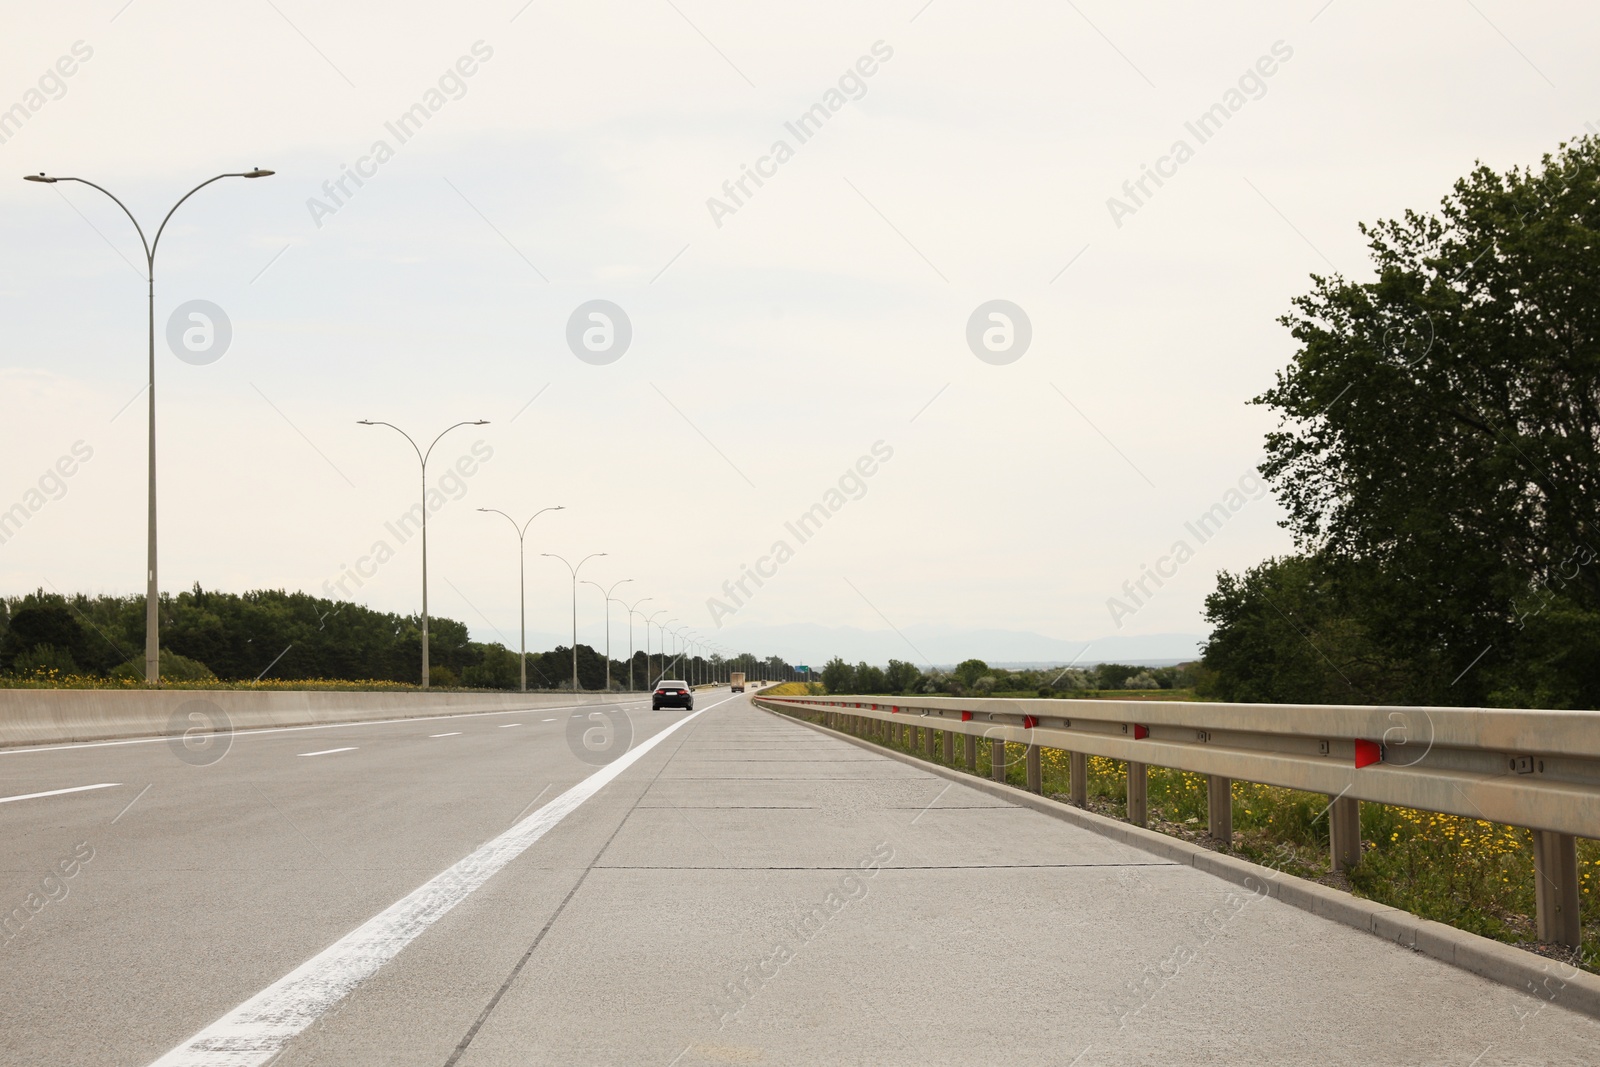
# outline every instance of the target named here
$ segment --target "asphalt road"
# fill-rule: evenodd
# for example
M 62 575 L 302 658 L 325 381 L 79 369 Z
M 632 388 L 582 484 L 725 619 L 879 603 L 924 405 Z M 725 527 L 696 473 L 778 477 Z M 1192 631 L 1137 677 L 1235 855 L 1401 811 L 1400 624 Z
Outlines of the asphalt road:
M 564 709 L 238 734 L 223 759 L 197 764 L 166 740 L 0 751 L 1 906 L 11 915 L 0 951 L 0 1062 L 8 1064 L 601 1064 L 851 1063 L 1232 1064 L 1594 1064 L 1600 1023 L 1217 880 L 770 715 L 724 690 L 698 695 L 698 714 L 625 705 L 633 748 L 612 763 L 586 762 L 574 753 L 607 743 L 606 723 Z

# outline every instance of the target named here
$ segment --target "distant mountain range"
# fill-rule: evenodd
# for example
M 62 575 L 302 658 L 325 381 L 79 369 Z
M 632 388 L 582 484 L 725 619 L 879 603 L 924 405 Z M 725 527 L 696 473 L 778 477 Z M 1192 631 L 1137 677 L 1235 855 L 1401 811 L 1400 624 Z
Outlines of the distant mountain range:
M 948 667 L 968 658 L 979 658 L 994 666 L 1014 668 L 1119 662 L 1149 665 L 1167 665 L 1197 659 L 1204 634 L 1117 635 L 1088 640 L 1061 640 L 1032 632 L 991 629 L 963 629 L 946 625 L 911 625 L 901 631 L 791 624 L 776 626 L 726 626 L 715 635 L 717 643 L 763 656 L 776 653 L 790 662 L 817 668 L 834 656 L 881 665 L 891 658 L 913 661 L 920 666 Z

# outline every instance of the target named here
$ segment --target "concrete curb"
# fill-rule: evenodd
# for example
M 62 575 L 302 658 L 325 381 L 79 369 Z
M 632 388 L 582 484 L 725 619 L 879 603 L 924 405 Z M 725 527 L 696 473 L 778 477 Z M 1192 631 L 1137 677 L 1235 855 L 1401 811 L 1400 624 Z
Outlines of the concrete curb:
M 921 758 L 756 704 L 768 713 L 1005 800 L 1178 863 L 1192 866 L 1249 890 L 1338 923 L 1358 929 L 1520 991 L 1536 999 L 1600 1019 L 1600 977 L 1550 959 L 1301 878 L 1003 784 L 929 762 Z
M 393 691 L 111 690 L 0 690 L 0 748 L 180 735 L 197 724 L 213 730 L 234 731 L 499 712 L 510 713 L 548 708 L 623 703 L 645 699 L 647 694 L 561 693 L 444 693 Z M 190 711 L 200 716 L 199 722 L 189 719 Z

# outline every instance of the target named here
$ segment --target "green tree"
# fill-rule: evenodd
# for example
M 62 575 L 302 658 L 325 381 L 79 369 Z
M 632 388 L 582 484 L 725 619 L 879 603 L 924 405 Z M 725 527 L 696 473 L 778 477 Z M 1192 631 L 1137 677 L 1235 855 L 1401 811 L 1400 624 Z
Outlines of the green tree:
M 884 673 L 886 691 L 893 693 L 907 693 L 915 690 L 921 678 L 921 671 L 912 663 L 895 659 L 890 659 Z
M 1132 665 L 1113 663 L 1098 664 L 1094 669 L 1095 687 L 1099 689 L 1112 690 L 1122 689 L 1127 680 L 1140 673 L 1141 668 Z
M 843 694 L 853 692 L 855 683 L 855 670 L 841 658 L 836 656 L 826 663 L 821 673 L 821 681 L 828 694 Z
M 1482 165 L 1457 183 L 1437 211 L 1364 226 L 1376 277 L 1367 283 L 1320 276 L 1283 319 L 1300 347 L 1273 387 L 1255 400 L 1281 416 L 1261 469 L 1288 511 L 1287 525 L 1317 574 L 1277 574 L 1290 588 L 1328 581 L 1373 597 L 1347 614 L 1339 656 L 1404 663 L 1413 676 L 1403 689 L 1420 699 L 1467 703 L 1486 699 L 1521 632 L 1518 604 L 1559 581 L 1563 601 L 1582 617 L 1600 610 L 1600 539 L 1594 526 L 1600 489 L 1600 140 L 1583 137 L 1531 167 L 1499 174 Z M 1276 672 L 1264 691 L 1325 692 L 1325 684 L 1296 667 L 1297 679 Z M 1218 587 L 1222 617 L 1236 611 L 1240 594 L 1268 586 Z M 1307 607 L 1329 643 L 1336 609 Z M 1500 650 L 1482 669 L 1467 671 L 1489 649 Z M 1600 692 L 1589 688 L 1580 699 L 1592 706 Z M 1271 625 L 1252 630 L 1261 641 Z
M 854 682 L 857 692 L 865 694 L 880 694 L 893 691 L 888 687 L 884 670 L 861 661 L 854 669 Z
M 957 665 L 953 672 L 954 677 L 963 687 L 970 688 L 975 685 L 978 679 L 990 673 L 990 669 L 986 663 L 980 659 L 968 659 Z
M 87 645 L 83 629 L 69 608 L 57 597 L 48 600 L 38 599 L 20 608 L 11 615 L 9 628 L 0 644 L 0 665 L 12 669 L 19 657 L 28 657 L 37 648 L 47 646 L 52 650 L 51 661 L 71 660 L 74 667 L 83 660 Z M 39 657 L 32 656 L 28 665 Z

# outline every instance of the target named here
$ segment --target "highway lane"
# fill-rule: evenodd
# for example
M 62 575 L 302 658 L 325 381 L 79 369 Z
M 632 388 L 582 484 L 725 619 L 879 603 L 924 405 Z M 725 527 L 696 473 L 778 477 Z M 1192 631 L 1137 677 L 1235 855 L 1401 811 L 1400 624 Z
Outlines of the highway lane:
M 114 781 L 116 787 L 0 803 L 0 840 L 4 840 L 2 912 L 23 911 L 7 925 L 0 997 L 13 1024 L 0 1033 L 0 1063 L 41 1063 L 72 1049 L 73 1063 L 144 1063 L 253 993 L 596 769 L 573 755 L 566 736 L 570 708 L 236 734 L 225 757 L 205 767 L 185 763 L 167 741 L 0 750 L 0 798 Z M 647 700 L 623 706 L 640 740 L 685 716 L 678 710 L 651 711 Z M 57 866 L 77 849 L 92 856 L 65 878 Z
M 283 1044 L 273 1067 L 293 1064 L 762 1063 L 1242 1063 L 1463 1064 L 1592 1063 L 1600 1023 L 1270 900 L 1246 900 L 1236 887 L 754 709 L 725 693 L 701 695 L 702 712 L 666 736 Z M 281 980 L 479 847 L 532 820 L 594 770 L 568 752 L 564 724 L 507 715 L 252 735 L 211 768 L 190 768 L 160 745 L 0 755 L 0 795 L 120 781 L 119 787 L 0 804 L 8 887 L 19 898 L 81 841 L 95 853 L 9 945 L 0 985 L 6 1016 L 0 1062 L 148 1064 Z M 646 742 L 686 716 L 628 708 Z

